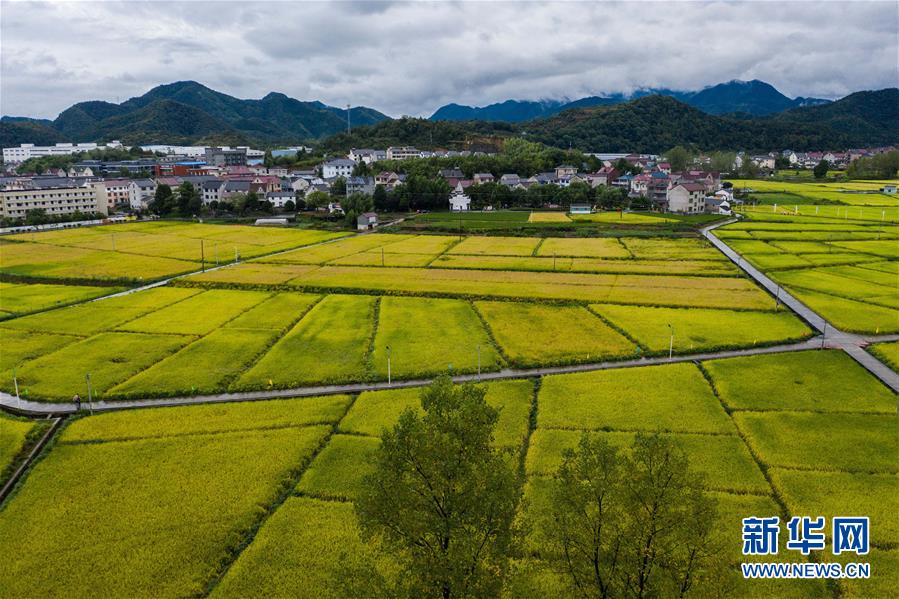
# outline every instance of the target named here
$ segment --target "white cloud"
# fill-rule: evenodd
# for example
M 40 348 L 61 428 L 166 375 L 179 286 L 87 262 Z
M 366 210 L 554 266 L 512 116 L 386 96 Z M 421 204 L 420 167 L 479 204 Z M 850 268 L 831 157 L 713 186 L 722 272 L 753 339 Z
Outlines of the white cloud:
M 52 117 L 73 103 L 86 100 L 122 101 L 159 84 L 189 78 L 238 97 L 260 97 L 275 90 L 303 100 L 370 106 L 391 115 L 427 115 L 446 102 L 482 105 L 507 99 L 571 98 L 651 87 L 694 89 L 735 78 L 767 80 L 789 96 L 837 97 L 856 90 L 897 86 L 899 5 L 895 2 L 711 2 L 628 3 L 448 2 L 395 3 L 379 2 L 67 2 L 35 4 L 3 1 L 0 43 L 0 108 L 3 114 Z

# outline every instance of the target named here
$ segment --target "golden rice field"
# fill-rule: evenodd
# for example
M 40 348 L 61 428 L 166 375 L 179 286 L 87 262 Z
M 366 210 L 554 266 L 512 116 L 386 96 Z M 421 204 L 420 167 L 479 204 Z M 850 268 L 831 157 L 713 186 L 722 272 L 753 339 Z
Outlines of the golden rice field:
M 568 223 L 572 222 L 567 213 L 559 212 L 539 212 L 535 211 L 530 213 L 528 218 L 528 222 L 535 223 Z
M 787 194 L 793 197 L 798 204 L 805 204 L 823 201 L 836 202 L 852 206 L 874 206 L 895 207 L 899 206 L 899 197 L 895 194 L 887 194 L 880 191 L 885 184 L 896 185 L 899 181 L 886 181 L 818 182 L 814 181 L 800 182 L 779 181 L 760 179 L 731 179 L 734 188 L 739 190 L 748 189 L 759 192 L 758 199 L 764 199 L 764 194 Z M 789 197 L 783 197 L 784 203 L 789 205 Z M 779 198 L 773 198 L 765 202 L 775 202 Z
M 89 280 L 108 280 L 138 283 L 198 270 L 204 265 L 209 267 L 340 238 L 346 234 L 311 230 L 289 229 L 267 229 L 238 225 L 214 225 L 152 221 L 9 235 L 0 240 L 0 274 L 46 279 Z
M 15 556 L 0 572 L 0 596 L 31 596 L 36 588 L 45 596 L 268 596 L 341 597 L 341 567 L 367 551 L 352 509 L 365 473 L 371 470 L 382 430 L 395 424 L 402 410 L 419 406 L 416 388 L 347 395 L 120 411 L 78 418 L 69 424 L 29 473 L 18 491 L 0 509 L 0 552 Z M 583 432 L 623 448 L 639 432 L 661 432 L 684 449 L 718 506 L 719 520 L 714 529 L 728 564 L 729 596 L 826 597 L 835 592 L 852 599 L 896 595 L 899 494 L 896 397 L 842 352 L 814 350 L 648 367 L 618 369 L 487 383 L 487 401 L 501 413 L 494 442 L 519 457 L 524 479 L 519 514 L 525 536 L 515 550 L 515 564 L 507 587 L 517 596 L 568 596 L 563 581 L 549 569 L 544 521 L 552 512 L 550 496 L 563 451 L 575 445 Z M 833 581 L 830 589 L 820 580 L 745 581 L 736 566 L 741 560 L 740 519 L 750 516 L 808 515 L 864 514 L 871 518 L 871 579 Z M 780 559 L 828 559 L 830 554 L 786 552 Z M 72 546 L 72 539 L 88 539 L 95 551 Z M 392 568 L 383 556 L 380 563 L 389 577 Z M 572 323 L 587 317 L 573 313 Z
M 716 230 L 716 234 L 749 262 L 766 273 L 793 295 L 838 328 L 849 332 L 883 334 L 899 332 L 899 227 L 869 220 L 842 221 L 828 217 L 794 216 L 784 215 L 772 220 L 764 211 L 747 213 L 750 219 Z M 850 214 L 857 209 L 849 207 Z

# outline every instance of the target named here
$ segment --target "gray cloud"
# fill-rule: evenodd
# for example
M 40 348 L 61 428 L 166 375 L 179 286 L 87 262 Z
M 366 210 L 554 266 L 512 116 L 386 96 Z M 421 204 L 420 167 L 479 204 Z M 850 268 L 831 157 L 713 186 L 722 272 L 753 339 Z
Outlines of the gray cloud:
M 573 98 L 652 87 L 694 89 L 732 79 L 763 79 L 790 96 L 838 97 L 857 90 L 897 86 L 899 4 L 893 1 L 855 2 L 416 2 L 66 2 L 34 4 L 1 0 L 3 13 L 0 31 L 0 108 L 3 114 L 51 117 L 74 102 L 96 99 L 118 102 L 174 80 L 192 79 L 237 97 L 256 98 L 277 90 L 302 100 L 319 100 L 335 105 L 366 105 L 392 115 L 427 115 L 446 102 L 481 105 L 508 99 Z

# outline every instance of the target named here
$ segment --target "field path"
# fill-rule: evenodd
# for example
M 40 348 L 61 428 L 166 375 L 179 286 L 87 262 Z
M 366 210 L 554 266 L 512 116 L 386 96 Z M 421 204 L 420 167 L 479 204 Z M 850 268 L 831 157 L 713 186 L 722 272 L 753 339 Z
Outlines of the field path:
M 160 398 L 93 402 L 92 409 L 96 412 L 138 408 L 187 405 L 225 402 L 248 401 L 341 394 L 426 386 L 432 382 L 433 378 L 417 379 L 345 384 L 302 387 L 298 388 Z M 455 382 L 480 382 L 510 379 L 516 379 L 601 370 L 709 360 L 763 354 L 810 350 L 820 348 L 822 344 L 822 337 L 818 336 L 807 340 L 790 344 L 713 352 L 679 355 L 669 358 L 664 356 L 553 367 L 543 367 L 527 369 L 505 369 L 489 373 L 459 375 L 452 377 Z M 59 415 L 70 414 L 75 411 L 74 405 L 66 403 L 37 402 L 19 399 L 6 393 L 0 393 L 0 406 L 12 412 L 27 415 Z M 899 340 L 899 334 L 869 338 L 873 341 L 882 342 Z M 83 401 L 81 411 L 88 411 L 92 407 Z
M 739 221 L 735 218 L 710 225 L 699 230 L 702 235 L 741 269 L 811 326 L 822 334 L 824 338 L 818 337 L 822 347 L 841 349 L 895 392 L 899 393 L 899 375 L 863 348 L 874 342 L 885 340 L 880 337 L 854 334 L 841 331 L 797 299 L 763 273 L 750 264 L 737 252 L 712 233 L 713 229 Z

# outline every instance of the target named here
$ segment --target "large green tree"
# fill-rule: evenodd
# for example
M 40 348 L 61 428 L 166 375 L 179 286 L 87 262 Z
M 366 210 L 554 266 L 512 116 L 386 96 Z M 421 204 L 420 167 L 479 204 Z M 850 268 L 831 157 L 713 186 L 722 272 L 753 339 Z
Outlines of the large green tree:
M 421 393 L 421 412 L 407 408 L 392 429 L 383 433 L 381 448 L 376 454 L 374 472 L 365 478 L 362 492 L 355 505 L 364 538 L 376 542 L 398 565 L 398 586 L 392 594 L 418 597 L 495 597 L 499 595 L 507 570 L 509 552 L 514 536 L 513 522 L 519 493 L 519 474 L 511 458 L 493 447 L 494 431 L 499 413 L 485 402 L 485 388 L 471 385 L 454 386 L 449 376 L 442 376 Z
M 171 213 L 174 208 L 173 193 L 171 187 L 166 184 L 159 184 L 155 190 L 154 199 L 149 203 L 148 207 L 151 212 L 157 215 L 166 215 Z
M 830 165 L 827 160 L 822 159 L 816 165 L 813 170 L 813 174 L 815 179 L 822 179 L 826 176 L 829 169 Z
M 600 437 L 584 433 L 577 448 L 566 452 L 553 484 L 549 516 L 541 522 L 551 546 L 547 552 L 565 577 L 573 594 L 582 597 L 677 597 L 689 594 L 701 584 L 704 591 L 712 591 L 721 579 L 723 553 L 713 532 L 717 515 L 715 504 L 703 490 L 703 480 L 691 472 L 686 454 L 668 436 L 638 434 L 629 451 L 621 451 Z
M 664 157 L 669 162 L 672 172 L 679 172 L 685 170 L 692 159 L 692 153 L 682 146 L 676 146 L 665 153 Z
M 342 200 L 341 205 L 344 211 L 345 217 L 345 225 L 351 228 L 355 228 L 357 223 L 357 217 L 366 212 L 370 212 L 373 208 L 373 203 L 372 196 L 362 193 L 353 193 Z

